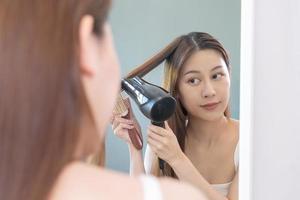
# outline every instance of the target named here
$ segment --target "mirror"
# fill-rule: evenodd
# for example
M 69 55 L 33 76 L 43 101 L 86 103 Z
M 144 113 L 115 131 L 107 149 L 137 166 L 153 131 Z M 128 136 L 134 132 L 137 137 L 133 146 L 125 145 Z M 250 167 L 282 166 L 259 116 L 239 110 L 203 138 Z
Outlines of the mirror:
M 149 1 L 143 0 L 114 0 L 112 10 L 109 20 L 112 27 L 116 48 L 118 52 L 123 77 L 134 68 L 142 63 L 168 44 L 175 38 L 181 35 L 194 31 L 206 32 L 209 33 L 221 42 L 229 53 L 232 70 L 231 75 L 231 93 L 230 106 L 232 118 L 239 119 L 239 99 L 240 95 L 239 91 L 240 79 L 240 37 L 241 5 L 240 0 L 225 1 L 203 0 L 191 0 L 187 1 L 173 0 L 153 0 Z M 129 153 L 126 143 L 115 136 L 109 126 L 106 142 L 106 167 L 127 173 L 129 172 Z M 163 66 L 160 66 L 145 76 L 146 80 L 157 85 L 161 85 L 163 77 Z M 146 141 L 146 128 L 150 122 L 139 111 L 134 103 L 132 103 L 135 115 L 139 122 L 143 133 L 144 141 Z M 145 151 L 146 144 L 142 150 Z

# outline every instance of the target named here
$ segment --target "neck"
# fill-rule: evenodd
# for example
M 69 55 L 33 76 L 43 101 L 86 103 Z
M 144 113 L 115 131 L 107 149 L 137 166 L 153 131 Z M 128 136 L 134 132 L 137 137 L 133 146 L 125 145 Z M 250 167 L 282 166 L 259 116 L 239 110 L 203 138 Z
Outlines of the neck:
M 104 138 L 99 139 L 96 128 L 94 123 L 91 119 L 91 117 L 86 114 L 82 116 L 80 124 L 80 128 L 79 133 L 80 131 L 79 138 L 79 142 L 77 147 L 75 151 L 75 158 L 79 158 L 80 160 L 84 159 L 88 156 L 98 151 L 102 144 L 103 144 Z
M 228 126 L 229 119 L 227 117 L 223 116 L 213 121 L 209 121 L 193 117 L 190 117 L 188 122 L 187 129 L 187 134 L 192 140 L 197 141 L 202 143 L 206 143 L 210 144 L 215 142 L 219 140 L 221 135 L 222 135 Z

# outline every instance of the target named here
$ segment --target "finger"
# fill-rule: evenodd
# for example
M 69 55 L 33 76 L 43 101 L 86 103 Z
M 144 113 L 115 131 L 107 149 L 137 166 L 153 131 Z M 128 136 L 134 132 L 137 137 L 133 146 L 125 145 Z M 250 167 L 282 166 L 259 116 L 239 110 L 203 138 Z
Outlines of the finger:
M 110 123 L 113 124 L 116 118 L 121 117 L 121 115 L 119 114 L 117 114 L 113 112 L 110 120 Z
M 149 136 L 147 137 L 157 141 L 161 141 L 164 140 L 164 137 L 156 133 L 151 131 L 152 130 L 148 130 L 147 135 Z
M 116 119 L 115 122 L 112 127 L 113 127 L 113 129 L 119 125 L 120 124 L 126 124 L 134 126 L 140 133 L 140 127 L 137 121 L 129 120 L 131 119 L 126 119 L 123 117 L 120 118 L 120 117 Z
M 121 117 L 116 117 L 112 125 L 112 128 L 115 129 L 119 124 L 123 124 L 134 125 L 134 122 L 130 120 L 125 119 Z
M 123 101 L 126 107 L 130 110 L 132 110 L 130 99 L 128 97 L 124 99 L 123 100 Z
M 172 130 L 171 129 L 167 121 L 165 121 L 164 124 L 165 124 L 165 128 L 168 130 Z
M 128 134 L 128 130 L 126 129 L 122 129 L 118 127 L 113 133 L 115 134 L 113 135 L 117 135 L 115 136 L 122 138 L 125 136 L 125 138 Z
M 166 135 L 165 130 L 164 128 L 150 124 L 148 127 L 149 130 L 162 136 L 165 136 Z
M 129 119 L 125 119 L 124 117 L 116 117 L 115 120 L 116 122 L 121 123 L 129 124 L 133 125 L 134 123 L 134 121 Z
M 122 115 L 119 113 L 114 113 L 113 111 L 112 115 L 111 119 L 112 117 L 111 121 L 112 125 L 116 119 L 121 118 L 122 118 Z
M 123 124 L 119 124 L 119 126 L 118 126 L 114 129 L 113 129 L 115 134 L 119 134 L 124 131 L 129 131 L 127 130 L 132 129 L 135 127 L 133 125 Z
M 162 145 L 157 141 L 153 140 L 153 139 L 148 137 L 147 140 L 147 142 L 150 146 L 152 150 L 156 153 L 158 152 L 158 150 L 162 148 Z

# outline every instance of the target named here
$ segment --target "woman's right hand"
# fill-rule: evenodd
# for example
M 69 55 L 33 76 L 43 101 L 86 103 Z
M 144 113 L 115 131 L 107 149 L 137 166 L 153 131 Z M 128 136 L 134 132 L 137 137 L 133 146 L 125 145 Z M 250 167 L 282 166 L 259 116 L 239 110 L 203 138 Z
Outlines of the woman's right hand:
M 128 114 L 126 116 L 122 116 L 119 114 L 113 115 L 112 122 L 112 128 L 115 135 L 123 140 L 129 144 L 132 144 L 132 138 L 131 140 L 129 134 L 137 134 L 139 135 L 135 136 L 136 140 L 139 140 L 135 142 L 138 143 L 138 146 L 142 146 L 142 138 L 141 133 L 140 126 L 135 118 L 135 116 L 133 114 L 130 102 L 128 98 L 126 99 L 124 99 L 125 106 L 126 106 L 128 110 Z
M 116 115 L 113 120 L 112 127 L 113 131 L 115 135 L 123 140 L 128 143 L 131 143 L 128 130 L 133 129 L 135 128 L 133 120 L 126 119 L 124 118 L 120 115 Z

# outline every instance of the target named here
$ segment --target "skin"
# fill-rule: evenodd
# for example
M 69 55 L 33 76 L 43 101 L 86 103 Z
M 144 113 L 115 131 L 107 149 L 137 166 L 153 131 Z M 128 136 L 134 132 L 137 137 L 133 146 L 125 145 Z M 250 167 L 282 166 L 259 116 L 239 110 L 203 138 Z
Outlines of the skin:
M 146 172 L 159 176 L 160 174 L 157 160 L 157 156 L 169 163 L 175 172 L 179 179 L 191 183 L 202 190 L 211 199 L 227 199 L 234 200 L 238 199 L 238 169 L 236 172 L 233 160 L 234 153 L 238 140 L 238 136 L 239 122 L 224 116 L 224 111 L 228 105 L 230 92 L 230 76 L 225 62 L 220 54 L 213 50 L 202 50 L 193 54 L 186 62 L 180 71 L 178 83 L 179 95 L 179 99 L 186 110 L 188 114 L 187 132 L 185 153 L 183 153 L 173 132 L 166 122 L 165 128 L 149 125 L 147 132 L 148 137 L 147 142 L 148 144 L 145 156 L 145 170 L 142 163 L 142 154 L 134 148 L 127 139 L 131 155 L 131 174 L 137 174 Z M 126 130 L 134 127 L 124 127 L 126 125 L 137 123 L 133 120 L 123 121 L 118 118 L 113 124 L 114 131 L 120 138 L 125 138 Z M 232 181 L 227 197 L 223 196 L 210 185 L 214 184 L 227 183 Z M 214 108 L 204 106 L 211 103 L 217 103 Z M 123 128 L 117 130 L 121 125 Z
M 81 80 L 94 122 L 93 123 L 82 120 L 82 135 L 86 131 L 92 128 L 97 130 L 99 140 L 103 140 L 105 135 L 105 130 L 110 119 L 120 85 L 120 71 L 118 61 L 113 44 L 111 31 L 108 24 L 105 25 L 103 35 L 100 39 L 92 32 L 94 20 L 91 16 L 84 16 L 81 21 L 79 30 L 80 42 L 80 62 Z M 143 189 L 139 179 L 130 177 L 126 175 L 105 169 L 78 162 L 74 162 L 65 167 L 58 179 L 49 197 L 50 200 L 63 200 L 110 199 L 124 199 L 124 197 L 135 200 L 143 199 Z M 178 200 L 183 198 L 207 200 L 203 194 L 190 185 L 184 184 L 167 179 L 159 180 L 160 186 L 164 199 L 173 199 Z M 94 144 L 94 138 L 90 137 L 90 144 Z

